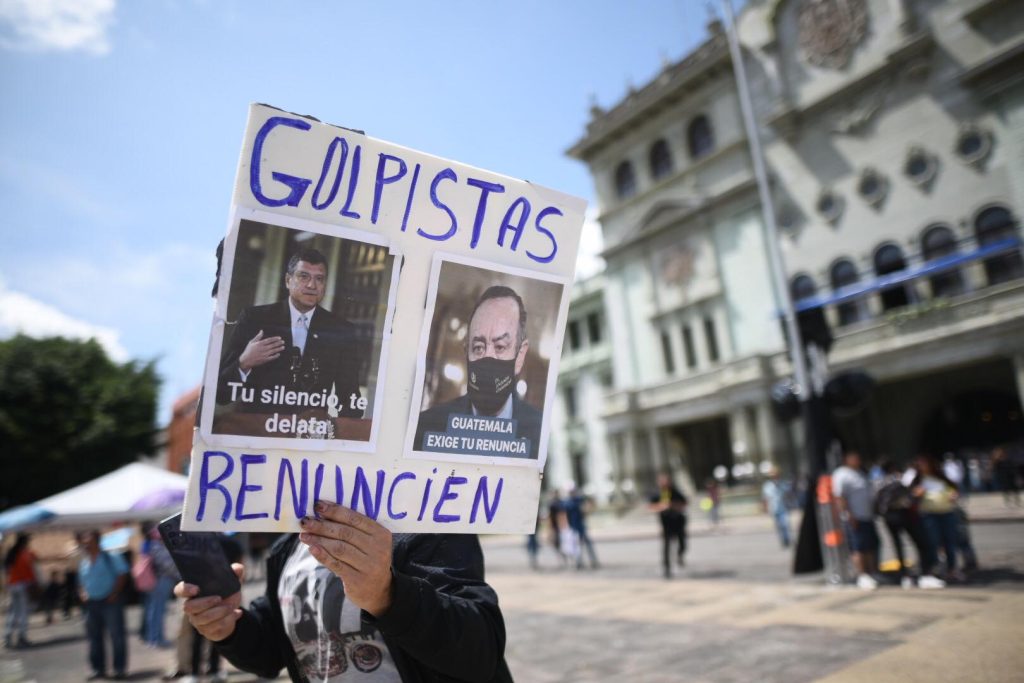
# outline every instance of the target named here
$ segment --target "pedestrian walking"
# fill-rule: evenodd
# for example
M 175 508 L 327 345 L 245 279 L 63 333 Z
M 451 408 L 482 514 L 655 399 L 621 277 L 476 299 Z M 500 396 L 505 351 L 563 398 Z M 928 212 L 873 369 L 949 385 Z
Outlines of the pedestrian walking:
M 720 522 L 720 514 L 721 492 L 719 483 L 713 478 L 708 478 L 705 482 L 705 489 L 707 497 L 707 510 L 711 527 L 717 529 Z
M 565 555 L 562 546 L 562 529 L 561 525 L 564 518 L 560 493 L 557 489 L 550 492 L 547 514 L 551 543 L 558 557 L 565 563 Z
M 50 578 L 46 585 L 41 592 L 40 604 L 40 608 L 44 613 L 47 626 L 53 624 L 53 615 L 60 603 L 64 586 L 60 572 L 56 570 L 51 571 Z
M 38 585 L 36 577 L 35 556 L 29 548 L 30 538 L 28 534 L 18 534 L 14 544 L 8 551 L 4 559 L 4 566 L 9 598 L 8 610 L 6 617 L 4 643 L 6 648 L 26 647 L 31 644 L 27 637 L 28 622 L 31 598 Z
M 878 584 L 876 577 L 879 542 L 874 520 L 873 490 L 864 471 L 860 454 L 851 450 L 844 455 L 844 464 L 835 470 L 832 478 L 833 494 L 850 548 L 853 562 L 857 574 L 856 585 L 863 590 L 874 590 Z
M 1006 448 L 1000 446 L 992 450 L 992 459 L 993 479 L 998 489 L 1003 495 L 1005 505 L 1010 506 L 1012 501 L 1013 505 L 1018 507 L 1021 505 L 1019 484 L 1015 465 Z
M 83 545 L 84 556 L 80 563 L 78 574 L 86 618 L 86 629 L 89 646 L 89 661 L 93 671 L 87 680 L 95 680 L 106 678 L 107 665 L 105 639 L 110 638 L 115 681 L 125 679 L 127 670 L 127 651 L 123 594 L 127 586 L 129 566 L 121 556 L 103 551 L 100 547 L 100 535 L 98 531 L 90 531 L 85 534 Z
M 781 480 L 778 468 L 772 467 L 768 474 L 768 478 L 762 486 L 762 507 L 773 519 L 780 543 L 783 548 L 788 548 L 790 544 L 790 537 L 787 500 L 788 494 L 788 486 Z
M 937 458 L 929 454 L 921 454 L 915 460 L 916 475 L 911 483 L 911 491 L 918 501 L 923 523 L 932 546 L 943 551 L 945 562 L 945 576 L 947 580 L 952 579 L 963 580 L 963 575 L 958 571 L 956 562 L 958 539 L 956 508 L 958 493 L 957 487 L 946 476 Z
M 563 504 L 568 525 L 575 534 L 579 546 L 579 550 L 576 557 L 576 563 L 577 569 L 582 569 L 584 565 L 583 558 L 583 551 L 586 550 L 592 569 L 598 569 L 598 562 L 593 543 L 587 532 L 586 517 L 592 504 L 578 489 L 572 488 L 567 495 Z
M 658 513 L 662 534 L 662 556 L 664 575 L 667 580 L 672 577 L 671 554 L 671 544 L 676 542 L 676 561 L 679 567 L 685 566 L 685 555 L 687 548 L 687 538 L 686 531 L 687 521 L 686 510 L 688 502 L 687 497 L 673 485 L 667 472 L 657 475 L 657 490 L 650 498 L 649 509 Z
M 181 579 L 169 552 L 165 546 L 157 528 L 153 527 L 149 531 L 149 540 L 148 555 L 151 559 L 155 581 L 153 587 L 147 594 L 144 605 L 144 617 L 145 627 L 144 642 L 155 647 L 168 647 L 172 644 L 164 637 L 164 622 L 167 603 L 171 596 L 174 585 Z

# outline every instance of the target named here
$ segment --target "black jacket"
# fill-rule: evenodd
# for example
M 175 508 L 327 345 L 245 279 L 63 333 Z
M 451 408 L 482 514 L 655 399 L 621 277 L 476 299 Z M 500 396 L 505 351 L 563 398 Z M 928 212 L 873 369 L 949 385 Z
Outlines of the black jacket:
M 453 400 L 431 408 L 420 413 L 414 438 L 414 450 L 421 450 L 424 437 L 427 432 L 446 433 L 449 416 L 454 414 L 473 415 L 473 409 L 468 395 L 463 395 Z M 516 422 L 516 438 L 526 438 L 530 440 L 530 448 L 529 459 L 538 460 L 542 413 L 513 392 L 512 417 Z M 517 457 L 510 455 L 504 457 Z
M 291 329 L 291 314 L 287 300 L 273 304 L 245 308 L 236 323 L 228 325 L 221 360 L 217 400 L 221 404 L 230 402 L 231 392 L 227 382 L 241 382 L 238 362 L 249 341 L 262 329 L 264 338 L 279 336 L 285 341 L 285 351 L 277 359 L 252 369 L 244 386 L 255 388 L 257 400 L 250 404 L 239 403 L 239 411 L 270 413 L 281 410 L 293 411 L 292 407 L 260 403 L 260 391 L 282 385 L 290 390 L 295 389 L 318 393 L 324 390 L 329 392 L 333 383 L 339 400 L 339 414 L 346 417 L 362 417 L 364 411 L 352 407 L 350 399 L 351 394 L 359 395 L 359 372 L 365 353 L 357 339 L 355 325 L 319 306 L 313 315 L 301 363 L 308 372 L 308 380 L 296 386 L 292 364 L 298 362 L 293 355 Z
M 504 659 L 505 628 L 495 592 L 485 583 L 482 551 L 475 535 L 395 534 L 393 554 L 393 600 L 390 610 L 378 620 L 364 610 L 362 619 L 376 624 L 404 682 L 474 681 L 510 683 L 512 679 Z M 232 635 L 216 644 L 220 652 L 238 668 L 266 678 L 275 678 L 285 666 L 293 681 L 303 681 L 291 643 L 285 632 L 277 591 L 282 570 L 297 541 L 297 535 L 281 537 L 267 557 L 267 593 L 253 601 L 243 614 Z

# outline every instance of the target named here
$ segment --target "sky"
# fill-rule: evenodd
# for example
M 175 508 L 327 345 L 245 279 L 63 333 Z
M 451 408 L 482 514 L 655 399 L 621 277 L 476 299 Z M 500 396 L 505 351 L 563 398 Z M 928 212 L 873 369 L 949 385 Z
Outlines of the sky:
M 215 246 L 224 233 L 249 103 L 260 102 L 351 128 L 385 140 L 581 196 L 592 203 L 578 267 L 587 274 L 600 267 L 600 231 L 593 219 L 593 188 L 585 166 L 563 154 L 584 132 L 592 100 L 607 108 L 622 99 L 630 84 L 643 85 L 669 60 L 679 59 L 703 39 L 708 16 L 704 0 L 583 0 L 327 2 L 250 0 L 0 0 L 0 302 L 0 339 L 20 332 L 34 336 L 95 337 L 116 361 L 155 361 L 163 381 L 158 422 L 168 422 L 171 402 L 201 379 L 211 320 Z

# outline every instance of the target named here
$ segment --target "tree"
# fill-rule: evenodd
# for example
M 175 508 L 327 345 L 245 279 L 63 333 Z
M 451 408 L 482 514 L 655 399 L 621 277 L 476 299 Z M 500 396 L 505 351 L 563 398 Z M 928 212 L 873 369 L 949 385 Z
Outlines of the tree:
M 80 341 L 61 338 L 35 339 L 20 335 L 0 343 L 0 508 L 32 502 L 106 473 L 155 450 L 156 408 L 159 381 L 153 362 L 114 363 L 95 340 Z

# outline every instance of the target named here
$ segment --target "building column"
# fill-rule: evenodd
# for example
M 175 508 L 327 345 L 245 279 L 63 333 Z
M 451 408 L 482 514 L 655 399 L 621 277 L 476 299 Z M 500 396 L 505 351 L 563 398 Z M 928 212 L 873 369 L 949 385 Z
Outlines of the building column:
M 756 415 L 757 429 L 760 439 L 763 459 L 769 461 L 779 469 L 788 469 L 790 466 L 786 434 L 782 431 L 785 427 L 778 422 L 774 416 L 770 402 L 764 401 L 756 406 Z
M 746 406 L 740 406 L 733 409 L 729 414 L 729 424 L 730 446 L 733 456 L 734 464 L 751 462 L 753 450 L 756 446 L 755 441 L 749 427 L 747 416 Z
M 623 433 L 624 449 L 619 480 L 619 488 L 624 494 L 627 500 L 631 500 L 636 492 L 636 477 L 638 444 L 637 433 L 635 429 L 630 428 Z

